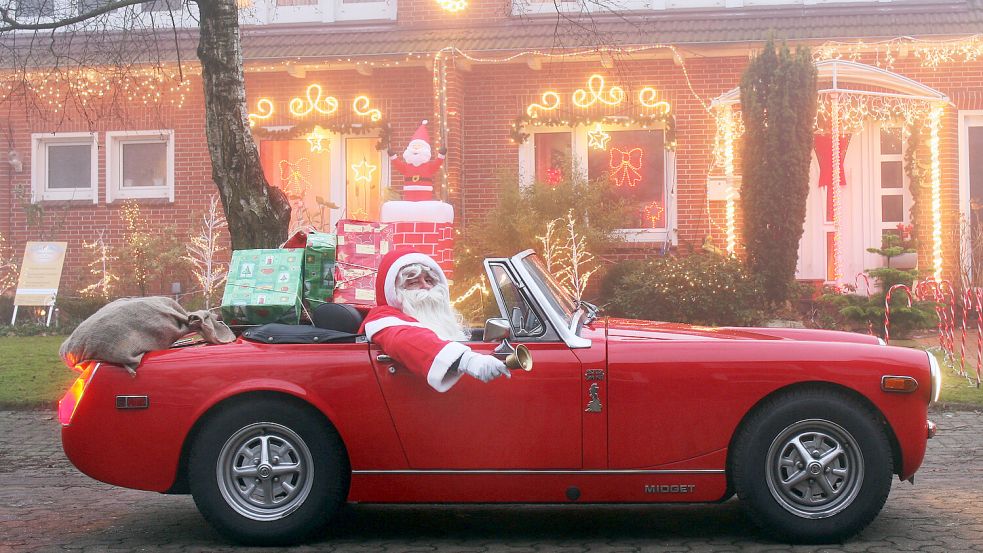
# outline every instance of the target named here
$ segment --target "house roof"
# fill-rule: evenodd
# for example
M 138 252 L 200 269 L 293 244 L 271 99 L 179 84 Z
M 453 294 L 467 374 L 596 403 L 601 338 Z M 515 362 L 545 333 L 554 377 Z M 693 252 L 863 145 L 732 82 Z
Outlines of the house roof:
M 467 24 L 425 25 L 391 23 L 266 25 L 242 27 L 242 48 L 246 62 L 404 56 L 408 53 L 431 54 L 449 46 L 471 53 L 482 54 L 531 50 L 580 49 L 662 43 L 693 47 L 762 42 L 771 36 L 791 41 L 813 41 L 891 38 L 905 36 L 926 38 L 974 35 L 983 32 L 983 0 L 896 0 L 890 3 L 801 5 L 776 7 L 671 10 L 635 13 L 518 17 Z M 173 62 L 179 60 L 196 60 L 197 29 L 174 32 L 130 32 L 125 35 L 104 33 L 96 40 L 83 40 L 78 34 L 64 33 L 32 37 L 9 35 L 0 40 L 0 51 L 18 54 L 8 57 L 7 65 L 44 66 L 54 64 L 58 55 L 68 53 L 89 63 L 112 62 L 123 50 L 145 62 Z

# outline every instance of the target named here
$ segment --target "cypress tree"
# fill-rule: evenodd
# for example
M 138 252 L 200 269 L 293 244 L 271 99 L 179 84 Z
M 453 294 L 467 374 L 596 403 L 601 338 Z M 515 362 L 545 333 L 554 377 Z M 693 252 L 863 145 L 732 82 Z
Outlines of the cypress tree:
M 773 41 L 769 40 L 763 51 L 750 62 L 741 79 L 741 104 L 745 132 L 742 142 L 742 173 L 741 206 L 744 216 L 744 239 L 748 269 L 761 280 L 766 299 L 773 304 L 781 304 L 790 298 L 793 288 L 799 242 L 802 236 L 805 218 L 817 93 L 816 69 L 808 49 L 799 47 L 793 54 L 785 43 L 777 51 Z

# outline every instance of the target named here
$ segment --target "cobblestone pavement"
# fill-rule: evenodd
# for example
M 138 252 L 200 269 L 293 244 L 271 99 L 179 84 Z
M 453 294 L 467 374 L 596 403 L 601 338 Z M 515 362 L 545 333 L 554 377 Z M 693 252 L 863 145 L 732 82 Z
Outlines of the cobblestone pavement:
M 933 414 L 940 427 L 938 436 L 930 441 L 926 461 L 916 477 L 916 486 L 896 482 L 884 510 L 868 529 L 848 543 L 835 546 L 790 546 L 772 541 L 752 526 L 739 503 L 733 500 L 720 505 L 664 506 L 480 506 L 476 507 L 412 506 L 356 506 L 345 513 L 334 532 L 317 542 L 290 551 L 387 552 L 594 552 L 615 553 L 641 551 L 664 552 L 716 551 L 888 553 L 898 551 L 944 552 L 983 551 L 983 414 L 962 412 Z M 107 552 L 112 551 L 246 551 L 223 541 L 199 515 L 191 498 L 121 489 L 97 482 L 74 470 L 61 451 L 57 420 L 48 411 L 0 412 L 0 553 L 31 551 Z

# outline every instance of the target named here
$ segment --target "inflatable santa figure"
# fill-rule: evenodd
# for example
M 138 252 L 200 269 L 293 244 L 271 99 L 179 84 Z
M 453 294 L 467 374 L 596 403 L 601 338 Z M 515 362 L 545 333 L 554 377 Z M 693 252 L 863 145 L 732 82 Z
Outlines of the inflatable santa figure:
M 447 392 L 465 373 L 485 383 L 500 376 L 511 377 L 503 362 L 492 356 L 474 352 L 461 341 L 470 339 L 470 333 L 462 323 L 462 319 L 451 305 L 446 277 L 438 264 L 428 256 L 410 249 L 396 249 L 385 255 L 380 264 L 376 281 L 376 296 L 379 306 L 372 309 L 366 317 L 361 329 L 370 341 L 376 343 L 396 362 L 424 378 L 430 386 L 439 392 Z
M 427 121 L 423 120 L 402 154 L 402 160 L 398 154 L 391 155 L 392 167 L 404 176 L 403 191 L 404 201 L 388 201 L 383 204 L 381 212 L 381 222 L 419 222 L 450 223 L 454 220 L 453 207 L 449 204 L 434 200 L 433 193 L 435 180 L 443 163 L 445 150 L 441 148 L 436 158 L 432 159 L 432 152 L 427 129 Z

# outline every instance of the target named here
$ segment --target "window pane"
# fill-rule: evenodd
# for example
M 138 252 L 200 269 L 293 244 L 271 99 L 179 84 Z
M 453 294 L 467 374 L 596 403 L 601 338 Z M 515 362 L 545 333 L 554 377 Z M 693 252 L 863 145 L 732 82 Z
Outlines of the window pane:
M 315 5 L 318 3 L 317 0 L 277 0 L 276 3 L 277 6 L 296 6 Z
M 885 195 L 881 197 L 882 202 L 882 222 L 903 222 L 903 197 L 900 195 Z
M 542 182 L 551 185 L 555 185 L 563 178 L 567 176 L 571 165 L 571 146 L 572 134 L 568 132 L 557 132 L 553 133 L 536 133 L 534 146 L 535 150 L 535 182 Z
M 665 155 L 663 130 L 631 130 L 627 131 L 606 131 L 610 137 L 604 150 L 590 148 L 588 154 L 588 176 L 590 180 L 601 179 L 610 179 L 617 189 L 634 204 L 633 216 L 624 228 L 665 228 L 665 192 L 664 173 Z
M 290 140 L 264 141 L 260 142 L 260 156 L 265 175 L 269 184 L 283 190 L 287 195 L 292 207 L 291 230 L 308 225 L 312 225 L 321 230 L 330 232 L 330 202 L 341 204 L 340 198 L 332 198 L 330 188 L 330 153 L 325 143 L 322 151 L 311 152 L 311 146 L 306 139 Z
M 141 8 L 141 12 L 159 12 L 180 10 L 182 2 L 182 0 L 150 0 L 142 3 Z
M 17 4 L 17 9 L 16 14 L 18 18 L 24 18 L 35 19 L 39 17 L 54 17 L 54 10 L 55 0 L 19 0 Z
M 48 144 L 47 149 L 47 189 L 60 189 L 91 188 L 91 145 L 70 145 Z
M 158 187 L 167 185 L 166 179 L 167 159 L 167 143 L 127 143 L 121 144 L 122 170 L 122 187 L 126 188 L 137 187 Z
M 882 127 L 880 130 L 880 151 L 881 155 L 898 154 L 902 154 L 902 148 L 901 129 L 897 127 Z
M 968 152 L 969 176 L 971 196 L 970 203 L 974 229 L 983 215 L 983 126 L 973 126 L 968 128 Z
M 79 14 L 84 14 L 92 11 L 108 3 L 108 0 L 76 0 L 77 10 Z
M 372 137 L 346 138 L 346 205 L 348 217 L 361 220 L 378 221 L 380 216 L 381 200 L 381 154 L 375 147 L 378 142 L 377 138 Z
M 901 188 L 903 184 L 903 176 L 902 161 L 885 161 L 881 163 L 881 188 Z

